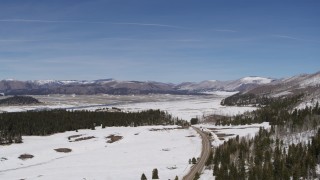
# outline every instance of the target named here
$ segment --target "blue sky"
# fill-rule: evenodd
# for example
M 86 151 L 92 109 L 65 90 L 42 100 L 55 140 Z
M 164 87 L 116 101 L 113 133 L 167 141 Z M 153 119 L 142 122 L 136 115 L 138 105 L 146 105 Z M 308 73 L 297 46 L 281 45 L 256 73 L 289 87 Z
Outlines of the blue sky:
M 94 79 L 113 78 L 121 80 L 150 80 L 176 83 L 186 81 L 198 81 L 211 79 L 224 80 L 236 79 L 246 76 L 261 76 L 279 78 L 304 73 L 311 73 L 320 71 L 320 0 L 214 0 L 98 0 L 0 0 L 0 79 L 12 78 L 22 80 L 45 79 Z

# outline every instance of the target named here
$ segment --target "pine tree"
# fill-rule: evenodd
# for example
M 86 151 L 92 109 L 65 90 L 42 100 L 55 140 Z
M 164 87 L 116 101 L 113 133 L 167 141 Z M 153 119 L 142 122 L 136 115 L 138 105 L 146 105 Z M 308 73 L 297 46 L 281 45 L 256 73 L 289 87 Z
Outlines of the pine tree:
M 141 180 L 147 180 L 147 179 L 144 173 L 141 175 Z
M 179 180 L 178 176 L 176 176 L 174 180 Z
M 207 160 L 205 165 L 208 166 L 213 163 L 213 152 L 211 151 L 209 155 L 209 158 Z
M 197 172 L 195 175 L 194 179 L 192 180 L 198 180 L 200 178 L 200 174 Z
M 192 164 L 196 164 L 197 162 L 197 161 L 194 156 L 192 159 Z
M 158 172 L 159 171 L 155 168 L 154 170 L 153 168 L 152 175 L 152 179 L 159 179 Z

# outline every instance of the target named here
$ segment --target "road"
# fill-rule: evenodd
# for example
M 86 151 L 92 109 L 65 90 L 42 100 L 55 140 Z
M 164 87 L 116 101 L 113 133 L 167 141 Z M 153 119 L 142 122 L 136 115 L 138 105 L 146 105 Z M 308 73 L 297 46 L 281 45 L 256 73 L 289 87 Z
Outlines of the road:
M 200 174 L 202 171 L 209 156 L 210 155 L 211 147 L 210 141 L 207 135 L 198 128 L 194 127 L 191 127 L 195 130 L 201 135 L 202 141 L 202 150 L 200 160 L 193 166 L 188 174 L 183 177 L 183 180 L 193 180 L 197 172 Z

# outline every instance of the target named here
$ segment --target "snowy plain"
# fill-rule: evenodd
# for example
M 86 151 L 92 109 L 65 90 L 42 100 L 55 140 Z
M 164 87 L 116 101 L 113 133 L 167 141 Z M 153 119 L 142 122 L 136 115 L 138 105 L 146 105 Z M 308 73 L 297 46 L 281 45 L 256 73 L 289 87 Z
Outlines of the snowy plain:
M 247 111 L 252 111 L 256 109 L 255 107 L 233 107 L 220 105 L 221 100 L 233 93 L 217 91 L 217 94 L 199 96 L 187 95 L 171 95 L 167 94 L 163 95 L 157 95 L 153 94 L 147 95 L 135 95 L 137 96 L 130 95 L 126 96 L 108 95 L 81 96 L 63 95 L 39 96 L 33 96 L 43 102 L 45 102 L 41 105 L 29 106 L 0 106 L 0 112 L 3 111 L 10 112 L 23 111 L 39 109 L 49 109 L 64 108 L 76 110 L 80 110 L 84 109 L 93 111 L 100 108 L 107 108 L 116 107 L 126 111 L 139 111 L 151 109 L 159 109 L 167 112 L 180 119 L 189 120 L 196 117 L 200 118 L 204 115 L 209 115 L 213 114 L 230 116 L 243 113 Z
M 140 179 L 143 172 L 150 180 L 153 168 L 158 168 L 160 179 L 173 179 L 176 175 L 181 178 L 189 171 L 190 167 L 188 163 L 188 158 L 197 157 L 201 154 L 201 140 L 196 132 L 192 128 L 188 129 L 173 129 L 177 126 L 145 126 L 143 127 L 109 127 L 104 129 L 98 128 L 95 130 L 83 130 L 61 133 L 43 137 L 35 136 L 23 136 L 24 143 L 1 147 L 0 161 L 0 179 L 48 179 L 52 180 L 61 179 L 73 179 L 77 180 L 82 179 L 103 179 L 107 180 L 132 179 Z M 94 136 L 95 138 L 87 140 L 74 142 L 69 142 L 68 137 L 74 135 L 82 135 L 83 137 Z M 107 143 L 106 137 L 112 134 L 121 136 L 124 138 L 114 143 Z M 24 160 L 18 159 L 18 156 L 25 153 L 31 154 L 35 158 Z M 54 151 L 58 148 L 68 148 L 73 150 L 69 153 L 61 153 Z M 153 129 L 157 129 L 157 131 L 149 131 Z
M 66 132 L 43 137 L 33 136 L 23 136 L 24 143 L 1 147 L 0 156 L 0 179 L 112 179 L 140 179 L 142 172 L 150 179 L 153 168 L 158 168 L 160 179 L 173 179 L 177 174 L 180 180 L 190 169 L 188 162 L 190 158 L 199 156 L 201 152 L 201 137 L 192 129 L 182 129 L 153 131 L 149 129 L 171 128 L 159 126 L 154 127 L 147 126 L 143 127 L 109 127 L 105 129 L 97 128 L 97 130 L 79 130 L 79 132 Z M 75 110 L 95 110 L 101 108 L 117 107 L 125 111 L 140 111 L 150 109 L 159 109 L 167 112 L 180 119 L 188 120 L 192 118 L 215 114 L 232 116 L 257 109 L 253 107 L 228 107 L 220 105 L 221 100 L 233 93 L 216 92 L 210 95 L 200 96 L 155 95 L 131 96 L 96 95 L 92 96 L 57 95 L 35 97 L 45 103 L 37 106 L 22 106 L 0 107 L 0 111 L 14 112 L 30 110 L 64 108 Z M 216 128 L 220 130 L 213 133 L 214 140 L 211 145 L 216 146 L 224 142 L 215 133 L 234 134 L 225 138 L 226 140 L 237 135 L 244 136 L 255 134 L 263 124 L 250 127 L 218 127 L 208 124 L 201 126 L 209 131 L 209 128 Z M 72 135 L 94 136 L 95 138 L 89 140 L 77 142 L 69 142 L 68 137 Z M 123 136 L 123 140 L 110 144 L 106 143 L 106 137 L 112 134 Z M 26 160 L 19 160 L 18 156 L 25 153 L 33 154 L 34 158 Z M 69 153 L 58 153 L 53 150 L 57 148 L 69 148 L 73 151 Z M 206 170 L 200 179 L 210 178 L 211 171 Z

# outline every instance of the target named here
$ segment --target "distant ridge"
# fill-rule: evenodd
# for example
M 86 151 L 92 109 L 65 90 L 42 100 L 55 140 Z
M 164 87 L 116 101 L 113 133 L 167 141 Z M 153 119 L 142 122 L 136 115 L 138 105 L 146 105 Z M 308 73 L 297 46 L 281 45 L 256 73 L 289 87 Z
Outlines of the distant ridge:
M 258 94 L 266 94 L 275 95 L 275 93 L 280 93 L 284 91 L 289 91 L 293 93 L 306 87 L 310 89 L 319 87 L 320 78 L 320 74 L 318 71 L 317 73 L 294 76 L 289 78 L 281 79 L 276 79 L 254 76 L 250 76 L 235 80 L 226 81 L 210 80 L 199 82 L 186 82 L 178 84 L 166 83 L 150 81 L 119 81 L 111 78 L 87 81 L 88 80 L 34 80 L 30 81 L 4 80 L 0 81 L 0 93 L 4 93 L 6 95 L 36 95 L 59 94 L 77 94 L 81 95 L 102 94 L 129 95 L 127 94 L 177 94 L 184 95 L 193 94 L 197 95 L 202 94 L 206 94 L 213 91 L 225 91 L 232 92 L 237 91 L 241 93 L 246 93 L 248 92 Z
M 204 81 L 197 83 L 183 83 L 179 85 L 177 85 L 178 89 L 183 90 L 191 91 L 195 92 L 212 91 L 222 90 L 223 91 L 238 91 L 242 92 L 250 90 L 260 85 L 267 84 L 271 83 L 271 82 L 275 81 L 275 79 L 260 77 L 255 76 L 251 76 L 249 77 L 245 77 L 237 80 L 229 81 L 224 81 L 210 80 Z
M 310 102 L 311 104 L 320 101 L 320 72 L 312 74 L 301 74 L 293 77 L 285 78 L 269 83 L 258 86 L 248 91 L 239 93 L 229 97 L 223 100 L 222 104 L 229 105 L 235 105 L 239 104 L 243 105 L 247 105 L 251 104 L 252 105 L 257 104 L 259 100 L 261 102 L 265 100 L 265 97 L 272 98 L 281 98 L 285 97 L 292 96 L 302 95 L 300 100 L 304 102 Z

